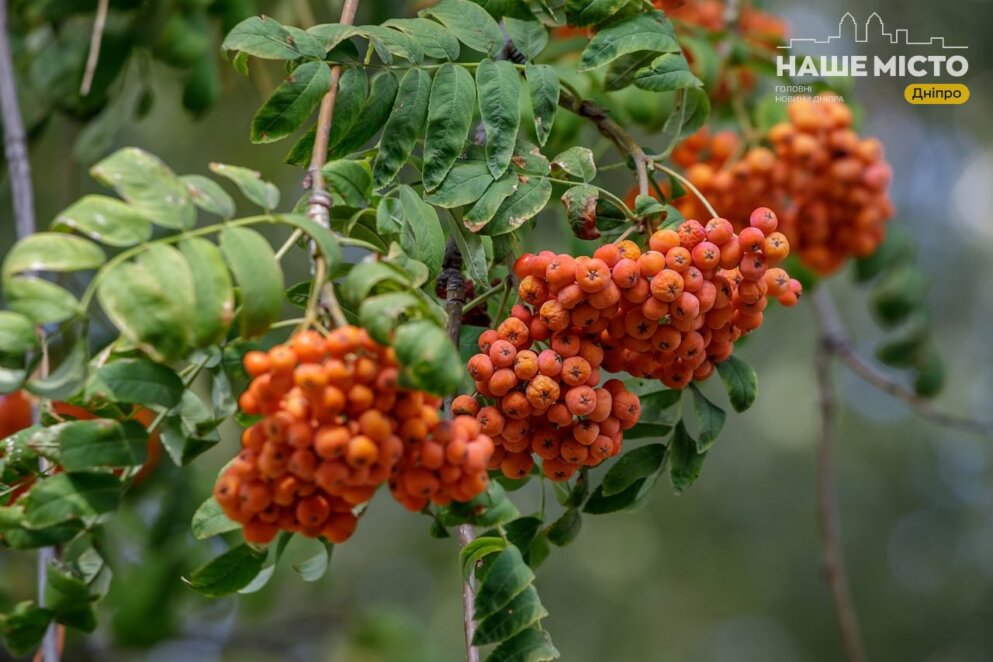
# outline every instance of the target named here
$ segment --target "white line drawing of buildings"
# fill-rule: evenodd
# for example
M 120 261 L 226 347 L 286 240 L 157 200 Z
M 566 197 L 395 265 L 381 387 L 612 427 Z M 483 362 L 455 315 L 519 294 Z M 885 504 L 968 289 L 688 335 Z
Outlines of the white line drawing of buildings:
M 926 41 L 910 41 L 908 29 L 900 28 L 888 33 L 878 12 L 873 12 L 866 21 L 860 37 L 857 21 L 851 12 L 846 12 L 839 21 L 837 34 L 822 39 L 810 38 L 791 38 L 788 45 L 779 45 L 779 49 L 790 49 L 799 44 L 816 44 L 823 45 L 851 40 L 857 43 L 869 43 L 871 34 L 873 38 L 886 40 L 891 44 L 900 44 L 912 46 L 937 46 L 943 49 L 967 49 L 969 46 L 947 45 L 944 37 L 932 37 Z

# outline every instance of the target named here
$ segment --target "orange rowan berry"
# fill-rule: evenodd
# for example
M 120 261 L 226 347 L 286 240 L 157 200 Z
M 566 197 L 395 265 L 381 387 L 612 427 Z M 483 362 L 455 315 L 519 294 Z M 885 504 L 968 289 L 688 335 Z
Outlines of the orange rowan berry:
M 326 353 L 325 340 L 318 331 L 307 330 L 296 334 L 290 339 L 290 345 L 300 363 L 318 363 L 322 361 Z
M 464 415 L 475 416 L 478 412 L 480 408 L 478 401 L 473 397 L 466 395 L 459 395 L 453 400 L 452 407 L 452 413 L 455 415 Z
M 558 290 L 570 284 L 575 282 L 576 265 L 574 258 L 568 255 L 560 254 L 551 261 L 546 269 L 544 276 L 549 286 L 554 290 Z
M 767 236 L 776 231 L 778 224 L 778 219 L 775 213 L 767 207 L 758 207 L 752 211 L 749 217 L 749 223 L 751 227 L 758 228 L 763 234 Z
M 492 437 L 498 435 L 502 432 L 504 425 L 504 417 L 496 407 L 488 406 L 481 408 L 477 414 L 477 419 L 480 424 L 482 432 Z
M 421 468 L 415 468 L 404 473 L 403 478 L 404 487 L 412 495 L 424 498 L 431 498 L 441 487 L 440 482 L 433 472 L 427 469 Z
M 639 264 L 634 260 L 626 257 L 619 260 L 612 268 L 611 275 L 613 281 L 619 288 L 626 289 L 632 287 L 639 282 L 641 274 Z
M 576 266 L 576 281 L 580 288 L 589 293 L 598 292 L 606 287 L 611 278 L 610 269 L 606 262 L 599 258 L 578 258 Z M 554 328 L 550 323 L 550 327 Z
M 321 531 L 321 535 L 331 542 L 337 544 L 343 543 L 352 536 L 357 525 L 357 519 L 351 512 L 345 513 L 333 513 L 328 517 L 327 521 Z
M 475 354 L 469 361 L 467 365 L 468 371 L 474 381 L 488 381 L 492 376 L 495 369 L 492 361 L 488 355 L 484 354 Z
M 720 247 L 726 244 L 731 239 L 734 234 L 734 227 L 727 219 L 721 218 L 713 218 L 705 225 L 705 233 L 708 241 Z
M 557 403 L 548 409 L 546 416 L 547 420 L 557 426 L 562 427 L 572 424 L 573 420 L 573 415 L 565 403 Z
M 552 299 L 542 304 L 539 311 L 539 316 L 542 322 L 550 329 L 554 331 L 559 331 L 568 327 L 570 320 L 570 316 L 568 310 L 556 299 Z
M 540 375 L 533 378 L 528 385 L 525 392 L 527 400 L 534 409 L 539 410 L 544 410 L 556 403 L 561 395 L 559 383 L 550 377 L 544 375 Z
M 665 254 L 671 249 L 680 246 L 680 236 L 676 231 L 669 229 L 664 229 L 655 232 L 649 239 L 649 244 L 651 249 L 660 253 Z
M 578 416 L 585 416 L 591 413 L 596 407 L 596 395 L 591 387 L 583 385 L 570 388 L 565 394 L 565 403 L 571 413 Z
M 523 350 L 518 352 L 514 360 L 513 370 L 518 379 L 523 380 L 529 380 L 539 372 L 538 355 L 530 350 Z
M 262 351 L 254 350 L 246 353 L 243 358 L 243 364 L 247 373 L 252 377 L 256 377 L 270 371 L 270 359 L 268 354 Z
M 509 317 L 498 326 L 497 331 L 500 339 L 508 341 L 519 350 L 525 348 L 529 345 L 529 332 L 528 325 L 521 320 L 515 317 Z
M 333 460 L 343 457 L 348 446 L 351 436 L 347 428 L 340 426 L 334 425 L 332 426 L 323 426 L 317 430 L 314 436 L 314 449 L 318 456 L 327 460 Z
M 665 268 L 665 255 L 659 251 L 651 250 L 642 254 L 637 261 L 641 276 L 647 278 L 651 278 Z
M 254 519 L 244 524 L 243 533 L 245 541 L 256 544 L 268 544 L 274 539 L 279 530 L 276 525 L 264 522 L 258 519 Z
M 538 305 L 548 297 L 548 289 L 544 280 L 534 276 L 528 276 L 521 280 L 518 289 L 518 295 L 520 299 L 532 305 Z
M 494 372 L 493 377 L 489 380 L 488 385 L 490 390 L 494 396 L 500 397 L 506 394 L 517 385 L 518 380 L 513 370 L 506 368 L 502 368 Z
M 504 475 L 509 478 L 514 479 L 522 478 L 530 473 L 533 467 L 534 463 L 530 453 L 523 452 L 521 453 L 515 453 L 507 455 L 501 464 L 500 468 Z
M 289 373 L 296 367 L 298 360 L 294 350 L 287 346 L 283 345 L 278 345 L 269 350 L 268 354 L 269 358 L 270 370 L 276 373 Z
M 682 246 L 678 246 L 669 250 L 666 254 L 666 263 L 668 268 L 678 272 L 682 272 L 689 268 L 692 263 L 692 259 L 690 251 L 686 248 Z
M 532 408 L 528 397 L 523 393 L 519 391 L 513 391 L 502 398 L 500 404 L 500 408 L 505 415 L 511 419 L 523 419 L 527 417 L 531 414 Z
M 499 338 L 496 330 L 492 329 L 488 329 L 481 334 L 478 339 L 478 345 L 481 352 L 488 354 L 488 353 L 493 342 Z
M 378 449 L 375 443 L 366 436 L 360 435 L 351 438 L 347 445 L 345 456 L 346 461 L 351 467 L 356 468 L 367 467 L 376 461 L 378 457 Z

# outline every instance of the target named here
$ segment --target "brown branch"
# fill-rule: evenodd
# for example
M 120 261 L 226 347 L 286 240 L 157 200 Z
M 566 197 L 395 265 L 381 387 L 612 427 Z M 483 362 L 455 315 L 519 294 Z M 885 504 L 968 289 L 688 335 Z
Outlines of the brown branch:
M 938 425 L 967 431 L 986 436 L 993 436 L 993 421 L 985 421 L 965 416 L 948 413 L 939 409 L 931 402 L 913 392 L 903 385 L 893 380 L 857 354 L 853 348 L 829 293 L 822 284 L 811 296 L 822 332 L 826 351 L 835 356 L 863 381 L 909 405 L 917 415 Z
M 19 106 L 7 24 L 7 0 L 0 0 L 0 113 L 2 117 L 5 156 L 8 163 L 10 177 L 17 238 L 23 238 L 35 233 L 35 212 L 30 162 L 26 142 L 26 134 Z
M 466 300 L 466 285 L 462 270 L 463 258 L 453 237 L 447 243 L 439 281 L 445 288 L 446 293 L 445 302 L 447 317 L 447 332 L 457 352 L 459 347 L 463 311 Z M 477 662 L 479 658 L 479 649 L 471 644 L 475 631 L 474 600 L 474 589 L 470 579 L 463 582 L 462 591 L 467 662 Z M 469 523 L 457 526 L 457 535 L 460 547 L 463 548 L 475 539 L 475 531 Z M 453 396 L 445 398 L 444 409 L 446 418 L 451 419 Z
M 331 198 L 327 191 L 322 169 L 327 159 L 328 147 L 341 72 L 341 67 L 337 64 L 331 68 L 331 87 L 323 98 L 320 106 L 312 155 L 308 171 L 311 193 L 308 203 L 308 217 L 325 227 L 330 227 L 330 218 Z M 353 24 L 359 0 L 345 0 L 339 23 L 345 25 Z
M 559 106 L 591 121 L 602 135 L 610 140 L 622 155 L 629 156 L 633 161 L 637 176 L 639 191 L 641 195 L 649 195 L 649 170 L 654 169 L 655 163 L 628 132 L 610 117 L 607 109 L 591 101 L 580 99 L 569 90 L 562 90 L 559 99 Z
M 109 0 L 99 0 L 92 30 L 89 51 L 84 74 L 80 88 L 80 95 L 85 97 L 89 94 L 99 60 L 101 45 L 109 7 Z
M 319 111 L 314 144 L 307 176 L 305 180 L 305 186 L 309 185 L 311 192 L 307 206 L 307 214 L 309 218 L 323 227 L 330 229 L 330 213 L 332 205 L 332 199 L 327 189 L 322 170 L 327 158 L 329 140 L 332 127 L 334 110 L 338 93 L 341 70 L 339 64 L 331 68 L 331 84 L 329 90 L 322 99 Z M 322 309 L 326 311 L 336 326 L 345 326 L 347 321 L 334 294 L 333 286 L 324 282 L 327 272 L 325 258 L 318 252 L 316 244 L 311 242 L 311 251 L 314 268 L 314 278 L 318 283 L 314 290 Z M 345 0 L 339 22 L 344 25 L 353 25 L 359 0 Z
M 836 478 L 833 455 L 836 427 L 836 411 L 830 369 L 830 348 L 823 337 L 815 357 L 815 366 L 819 390 L 819 404 L 821 419 L 821 432 L 817 448 L 817 478 L 816 482 L 818 526 L 821 540 L 823 571 L 825 579 L 830 589 L 846 655 L 850 662 L 865 662 L 866 655 L 855 608 L 851 595 L 849 580 L 844 560 L 836 491 Z

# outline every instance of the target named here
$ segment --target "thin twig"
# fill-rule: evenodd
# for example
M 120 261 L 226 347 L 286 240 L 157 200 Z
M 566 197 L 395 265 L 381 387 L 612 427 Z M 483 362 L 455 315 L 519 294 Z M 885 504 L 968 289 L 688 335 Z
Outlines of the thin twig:
M 711 215 L 712 218 L 717 218 L 718 214 L 710 202 L 694 184 L 688 179 L 674 170 L 666 166 L 657 163 L 655 168 L 669 175 L 678 181 L 692 192 L 700 201 Z
M 817 464 L 816 481 L 818 526 L 821 539 L 823 572 L 833 598 L 834 606 L 842 636 L 843 645 L 849 662 L 865 662 L 866 655 L 855 608 L 851 595 L 850 586 L 844 560 L 837 500 L 833 451 L 836 428 L 836 412 L 830 368 L 831 351 L 826 338 L 822 338 L 815 357 L 815 367 L 819 389 L 821 424 L 821 432 L 817 449 Z
M 2 117 L 5 156 L 7 161 L 12 194 L 17 238 L 23 238 L 35 233 L 35 212 L 30 162 L 27 149 L 25 129 L 19 106 L 7 24 L 7 0 L 0 0 L 0 113 Z
M 462 270 L 463 258 L 454 239 L 450 239 L 446 246 L 442 272 L 439 278 L 446 291 L 445 305 L 447 316 L 447 331 L 456 351 L 458 351 L 463 311 L 465 305 L 466 285 Z M 475 631 L 474 600 L 474 587 L 468 579 L 463 584 L 462 591 L 467 662 L 479 662 L 479 649 L 471 644 Z M 464 547 L 475 539 L 475 531 L 469 523 L 457 526 L 457 535 L 460 547 Z M 445 399 L 444 409 L 446 418 L 452 418 L 452 402 L 454 398 L 451 396 Z
M 20 111 L 8 30 L 8 9 L 6 0 L 0 0 L 0 116 L 4 131 L 4 150 L 7 161 L 12 193 L 16 235 L 20 240 L 35 233 L 36 222 L 30 161 L 23 121 Z M 54 545 L 40 549 L 37 562 L 38 605 L 43 607 L 49 564 L 58 558 L 59 550 Z M 52 622 L 48 627 L 43 638 L 40 652 L 42 662 L 58 662 L 60 655 L 58 626 Z M 42 358 L 39 375 L 44 378 L 49 372 L 47 348 L 43 329 L 38 329 L 42 339 Z M 39 467 L 42 475 L 48 470 L 47 461 L 42 458 Z M 33 424 L 39 420 L 39 408 L 35 406 L 32 414 Z
M 648 157 L 636 140 L 622 127 L 610 117 L 607 109 L 591 101 L 582 99 L 569 90 L 562 90 L 559 99 L 559 105 L 563 108 L 592 121 L 600 133 L 614 143 L 620 153 L 630 157 L 635 167 L 640 195 L 649 195 L 648 171 L 655 168 L 655 162 Z
M 323 227 L 330 229 L 330 215 L 332 199 L 327 190 L 322 170 L 327 158 L 329 140 L 332 127 L 334 109 L 338 92 L 341 68 L 338 64 L 331 67 L 331 85 L 321 102 L 316 129 L 315 139 L 307 177 L 311 191 L 307 207 L 307 214 L 309 218 Z M 316 244 L 312 241 L 311 248 L 315 286 L 311 289 L 320 299 L 321 305 L 328 311 L 335 326 L 345 326 L 347 321 L 338 303 L 331 285 L 323 282 L 327 274 L 327 265 L 324 256 L 318 252 Z M 359 0 L 345 0 L 340 17 L 339 23 L 345 25 L 353 24 Z
M 92 30 L 89 50 L 84 73 L 80 88 L 80 95 L 84 97 L 88 95 L 92 85 L 99 59 L 104 31 L 109 7 L 109 0 L 99 0 Z
M 320 106 L 313 150 L 308 172 L 311 190 L 311 194 L 308 204 L 308 217 L 326 227 L 330 227 L 330 212 L 331 200 L 327 192 L 322 170 L 327 158 L 328 148 L 341 71 L 340 65 L 334 65 L 331 70 L 331 87 L 323 98 Z M 359 0 L 345 0 L 339 23 L 343 25 L 353 25 Z
M 854 350 L 829 293 L 822 284 L 811 296 L 827 349 L 851 370 L 857 376 L 867 383 L 909 405 L 917 415 L 938 425 L 964 430 L 985 436 L 993 436 L 993 422 L 975 419 L 971 417 L 947 413 L 937 408 L 933 403 L 919 396 L 901 384 L 893 380 L 861 357 Z
M 477 307 L 488 300 L 492 296 L 503 291 L 506 286 L 502 281 L 501 283 L 492 287 L 464 304 L 463 311 L 469 311 Z

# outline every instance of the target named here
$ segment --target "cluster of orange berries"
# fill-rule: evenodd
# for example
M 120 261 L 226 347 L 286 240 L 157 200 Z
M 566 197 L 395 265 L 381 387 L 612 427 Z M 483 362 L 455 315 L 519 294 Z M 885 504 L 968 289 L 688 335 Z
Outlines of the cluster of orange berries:
M 466 365 L 479 396 L 495 403 L 484 407 L 470 395 L 456 399 L 456 412 L 476 416 L 484 432 L 492 436 L 497 449 L 490 466 L 518 478 L 532 470 L 532 452 L 543 458 L 543 471 L 554 480 L 567 480 L 581 465 L 594 465 L 620 451 L 623 431 L 636 424 L 640 414 L 640 401 L 617 380 L 608 380 L 600 389 L 601 371 L 658 379 L 674 389 L 711 376 L 716 364 L 727 359 L 740 336 L 761 326 L 769 297 L 787 306 L 795 305 L 802 286 L 777 265 L 789 254 L 789 242 L 777 230 L 777 216 L 767 208 L 754 209 L 749 227 L 737 234 L 729 221 L 716 217 L 704 225 L 694 220 L 653 233 L 646 251 L 630 240 L 600 246 L 592 257 L 560 255 L 548 251 L 520 256 L 514 266 L 521 304 L 515 306 L 510 318 L 479 336 L 480 351 Z
M 480 352 L 469 360 L 467 368 L 479 395 L 493 401 L 494 405 L 481 406 L 476 397 L 461 395 L 453 403 L 453 413 L 475 416 L 483 431 L 493 439 L 496 448 L 488 466 L 511 478 L 522 478 L 530 473 L 534 464 L 532 452 L 542 458 L 542 471 L 554 481 L 568 480 L 580 466 L 594 466 L 621 451 L 622 432 L 635 424 L 640 416 L 640 400 L 618 380 L 609 380 L 599 388 L 604 351 L 595 337 L 562 328 L 553 331 L 526 306 L 518 304 L 497 328 L 485 331 L 479 338 Z M 547 342 L 544 350 L 535 345 Z
M 750 212 L 758 203 L 772 207 L 781 218 L 781 229 L 804 265 L 821 274 L 833 273 L 849 256 L 863 257 L 872 254 L 885 236 L 885 223 L 894 213 L 887 191 L 892 174 L 879 140 L 860 137 L 852 128 L 852 112 L 845 104 L 831 98 L 820 97 L 795 101 L 788 104 L 788 121 L 773 126 L 766 136 L 772 149 L 760 146 L 749 148 L 737 162 L 732 159 L 742 152 L 739 136 L 727 130 L 710 135 L 705 128 L 682 143 L 673 153 L 674 162 L 686 168 L 685 175 L 738 228 L 746 227 Z M 674 202 L 684 215 L 700 214 L 701 202 L 689 194 Z
M 351 536 L 357 524 L 355 507 L 368 501 L 381 484 L 389 482 L 392 493 L 405 506 L 420 510 L 429 500 L 438 503 L 471 499 L 486 488 L 486 468 L 494 445 L 472 418 L 442 423 L 439 414 L 440 399 L 424 392 L 398 388 L 398 367 L 394 351 L 373 341 L 363 329 L 351 326 L 338 328 L 325 337 L 313 330 L 295 334 L 288 344 L 245 354 L 244 367 L 254 379 L 238 401 L 242 413 L 263 417 L 242 433 L 242 451 L 218 478 L 213 495 L 229 517 L 243 524 L 246 540 L 266 544 L 281 530 L 342 542 Z

